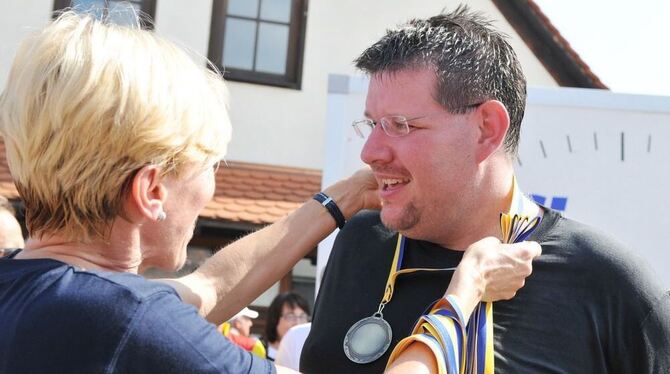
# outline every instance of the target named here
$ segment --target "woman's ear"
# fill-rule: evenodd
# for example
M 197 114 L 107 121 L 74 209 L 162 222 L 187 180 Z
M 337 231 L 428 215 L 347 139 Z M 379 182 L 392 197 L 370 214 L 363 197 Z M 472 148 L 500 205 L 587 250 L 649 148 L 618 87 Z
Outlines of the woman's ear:
M 479 124 L 478 122 L 479 135 L 477 142 L 477 147 L 476 158 L 477 162 L 481 162 L 485 160 L 499 149 L 503 144 L 510 122 L 509 115 L 504 105 L 499 100 L 488 100 L 480 105 L 477 109 Z
M 137 218 L 142 220 L 146 219 L 156 221 L 164 219 L 165 213 L 163 207 L 167 197 L 167 190 L 162 180 L 160 167 L 153 165 L 147 165 L 138 170 L 132 180 L 131 184 L 129 200 L 134 212 L 136 212 Z

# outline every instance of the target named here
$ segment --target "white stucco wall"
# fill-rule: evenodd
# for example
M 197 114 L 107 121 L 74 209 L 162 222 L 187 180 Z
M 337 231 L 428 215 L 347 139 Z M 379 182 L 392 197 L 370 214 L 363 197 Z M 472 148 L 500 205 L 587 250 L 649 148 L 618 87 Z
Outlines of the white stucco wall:
M 228 159 L 250 162 L 321 169 L 323 166 L 328 73 L 351 74 L 355 72 L 352 61 L 361 51 L 379 38 L 387 28 L 415 17 L 426 17 L 439 13 L 445 6 L 444 0 L 426 0 L 414 2 L 403 0 L 310 0 L 309 5 L 301 91 L 246 83 L 230 82 L 231 101 L 231 113 L 234 129 L 233 139 L 229 149 Z M 212 0 L 179 1 L 169 0 L 157 0 L 155 27 L 157 32 L 191 51 L 197 60 L 203 63 L 208 49 L 212 4 Z M 52 0 L 0 0 L 0 85 L 4 85 L 17 44 L 32 30 L 37 29 L 48 21 L 53 5 Z M 497 21 L 496 26 L 511 36 L 511 42 L 518 54 L 530 85 L 557 86 L 553 79 L 513 30 L 490 0 L 471 0 L 467 2 L 473 9 L 480 10 Z
M 209 40 L 212 5 L 212 0 L 181 1 L 167 0 L 156 0 L 156 12 L 154 25 L 157 33 L 173 41 L 180 46 L 192 52 L 193 58 L 205 65 L 206 61 Z

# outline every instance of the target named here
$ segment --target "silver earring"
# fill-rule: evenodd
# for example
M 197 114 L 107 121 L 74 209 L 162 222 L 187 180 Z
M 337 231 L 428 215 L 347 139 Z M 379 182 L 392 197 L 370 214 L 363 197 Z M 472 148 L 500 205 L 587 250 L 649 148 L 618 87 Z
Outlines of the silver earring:
M 156 217 L 157 221 L 161 221 L 165 220 L 167 216 L 165 212 L 161 210 Z

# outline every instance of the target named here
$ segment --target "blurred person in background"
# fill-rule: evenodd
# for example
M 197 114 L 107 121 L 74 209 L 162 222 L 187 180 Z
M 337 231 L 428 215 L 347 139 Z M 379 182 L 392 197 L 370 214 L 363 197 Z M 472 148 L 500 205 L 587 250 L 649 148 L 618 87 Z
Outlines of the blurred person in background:
M 301 296 L 294 292 L 282 293 L 276 296 L 271 303 L 268 309 L 264 340 L 266 347 L 268 360 L 274 361 L 282 339 L 286 333 L 291 327 L 308 322 L 310 317 L 310 309 L 306 300 Z
M 289 368 L 294 370 L 299 371 L 300 359 L 302 350 L 311 328 L 311 323 L 304 323 L 292 327 L 288 330 L 282 339 L 276 356 L 275 363 L 280 366 Z
M 259 357 L 266 358 L 266 351 L 264 345 L 257 339 L 251 336 L 251 329 L 253 325 L 253 319 L 255 319 L 259 316 L 258 312 L 245 307 L 227 322 L 218 327 L 221 333 L 234 343 L 244 349 L 253 353 Z
M 15 249 L 23 248 L 24 242 L 21 226 L 15 217 L 15 212 L 11 204 L 4 196 L 0 196 L 0 257 L 7 255 Z

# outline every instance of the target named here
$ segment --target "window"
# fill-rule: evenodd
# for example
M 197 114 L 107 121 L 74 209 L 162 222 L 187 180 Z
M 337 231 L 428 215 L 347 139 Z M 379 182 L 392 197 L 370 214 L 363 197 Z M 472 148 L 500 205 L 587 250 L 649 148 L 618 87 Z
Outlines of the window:
M 153 29 L 153 20 L 155 16 L 155 0 L 54 0 L 54 11 L 58 11 L 66 8 L 71 8 L 76 11 L 82 13 L 90 13 L 99 19 L 105 18 L 116 24 L 127 25 L 136 25 L 137 15 L 140 15 L 142 29 Z
M 208 58 L 223 72 L 226 79 L 247 82 L 264 84 L 299 89 L 301 82 L 302 63 L 307 6 L 307 0 L 214 0 L 213 4 L 209 51 Z

